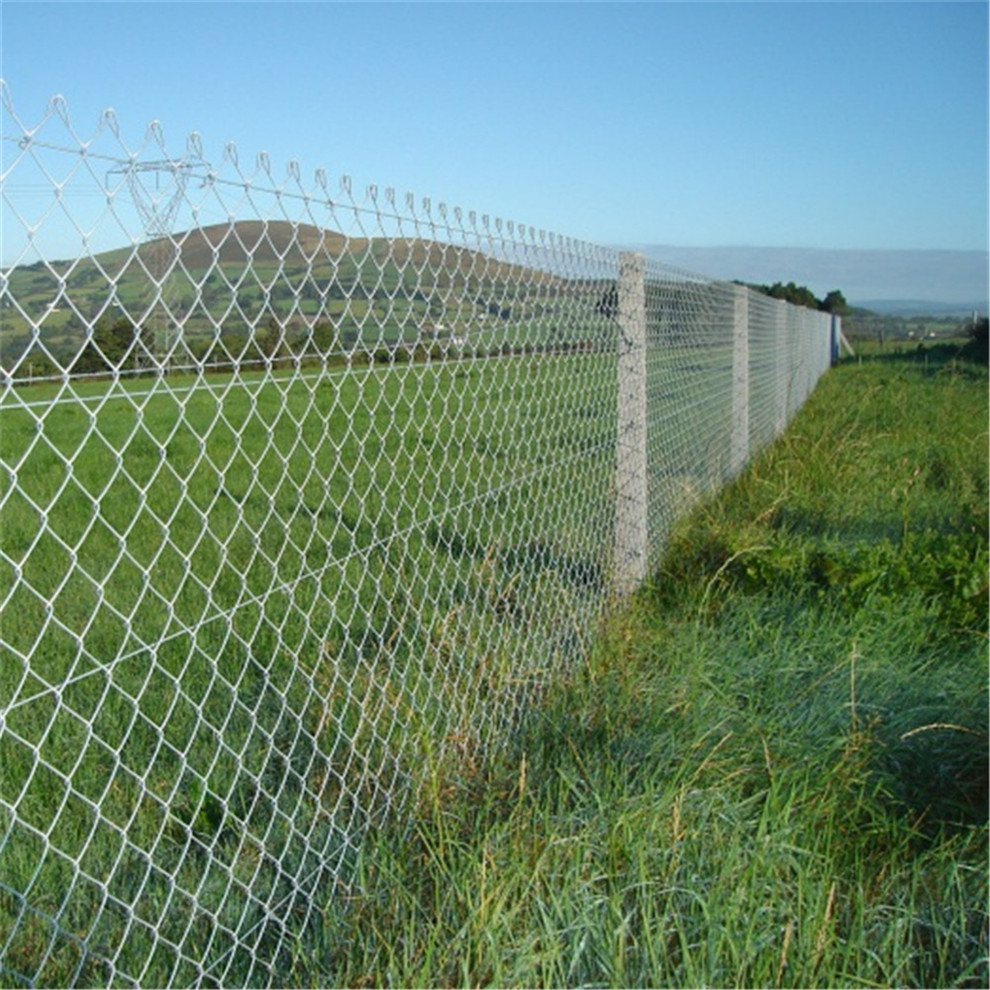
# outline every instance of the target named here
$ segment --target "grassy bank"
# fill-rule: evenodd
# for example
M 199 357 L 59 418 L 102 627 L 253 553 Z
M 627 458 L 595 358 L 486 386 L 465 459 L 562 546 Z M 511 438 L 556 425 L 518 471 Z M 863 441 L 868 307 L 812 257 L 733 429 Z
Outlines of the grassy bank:
M 987 986 L 987 371 L 943 345 L 921 353 L 844 364 L 828 375 L 788 433 L 723 495 L 701 507 L 673 536 L 661 571 L 606 633 L 587 667 L 556 693 L 504 761 L 455 780 L 438 774 L 409 831 L 368 843 L 350 894 L 330 902 L 321 942 L 301 944 L 292 982 L 325 985 L 666 986 Z

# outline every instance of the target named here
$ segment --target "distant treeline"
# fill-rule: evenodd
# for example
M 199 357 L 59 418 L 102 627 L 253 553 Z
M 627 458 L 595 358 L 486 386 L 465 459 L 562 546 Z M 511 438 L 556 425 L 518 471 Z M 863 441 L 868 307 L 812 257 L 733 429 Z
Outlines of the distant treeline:
M 815 310 L 845 316 L 850 310 L 843 293 L 836 289 L 829 292 L 820 300 L 807 286 L 798 286 L 792 281 L 786 284 L 777 282 L 772 285 L 737 282 L 737 284 L 743 284 L 754 290 L 773 298 L 785 300 L 790 303 Z

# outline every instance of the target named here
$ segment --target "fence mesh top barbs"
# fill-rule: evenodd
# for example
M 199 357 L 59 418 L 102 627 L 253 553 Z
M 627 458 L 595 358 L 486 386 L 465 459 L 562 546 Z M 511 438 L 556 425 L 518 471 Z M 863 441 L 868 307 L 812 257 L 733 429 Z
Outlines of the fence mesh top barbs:
M 212 159 L 195 134 L 176 155 L 156 124 L 132 147 L 110 111 L 83 136 L 58 98 L 28 127 L 3 88 L 0 321 L 0 970 L 9 984 L 260 985 L 283 982 L 295 941 L 339 896 L 367 825 L 415 803 L 423 767 L 457 777 L 506 739 L 550 679 L 578 660 L 605 607 L 654 567 L 670 524 L 694 497 L 723 483 L 784 427 L 830 362 L 829 317 L 608 249 L 371 187 L 361 194 L 319 172 L 308 183 L 292 162 L 280 179 L 263 154 L 247 166 L 231 144 Z

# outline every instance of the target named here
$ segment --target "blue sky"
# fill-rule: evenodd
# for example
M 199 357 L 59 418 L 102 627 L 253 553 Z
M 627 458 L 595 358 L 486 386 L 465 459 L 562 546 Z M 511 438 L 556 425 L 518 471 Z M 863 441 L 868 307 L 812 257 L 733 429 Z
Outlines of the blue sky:
M 19 116 L 27 125 L 41 118 L 50 95 L 61 92 L 80 136 L 94 132 L 102 109 L 115 107 L 125 142 L 137 147 L 151 118 L 161 122 L 169 147 L 182 151 L 188 131 L 200 131 L 208 160 L 232 140 L 246 157 L 266 149 L 277 175 L 295 158 L 305 177 L 321 166 L 331 175 L 351 174 L 357 187 L 373 182 L 597 243 L 986 250 L 988 243 L 988 7 L 986 3 L 519 3 L 139 2 L 4 2 L 0 3 L 0 68 Z

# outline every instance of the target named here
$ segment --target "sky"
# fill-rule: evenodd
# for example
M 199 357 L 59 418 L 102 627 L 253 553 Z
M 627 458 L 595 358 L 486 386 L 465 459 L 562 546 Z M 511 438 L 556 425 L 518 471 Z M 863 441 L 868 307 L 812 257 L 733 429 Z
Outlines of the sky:
M 127 147 L 140 146 L 149 120 L 159 120 L 167 145 L 181 153 L 190 130 L 200 132 L 206 159 L 218 159 L 229 141 L 245 159 L 267 150 L 276 176 L 296 159 L 304 179 L 320 167 L 330 175 L 349 174 L 357 188 L 373 183 L 595 243 L 848 249 L 988 250 L 988 7 L 987 3 L 808 2 L 747 3 L 495 2 L 208 2 L 201 0 L 111 3 L 2 0 L 0 4 L 0 71 L 17 117 L 25 126 L 42 119 L 51 95 L 62 94 L 73 126 L 82 138 L 96 130 L 103 109 L 113 107 Z M 5 137 L 16 130 L 3 113 Z

